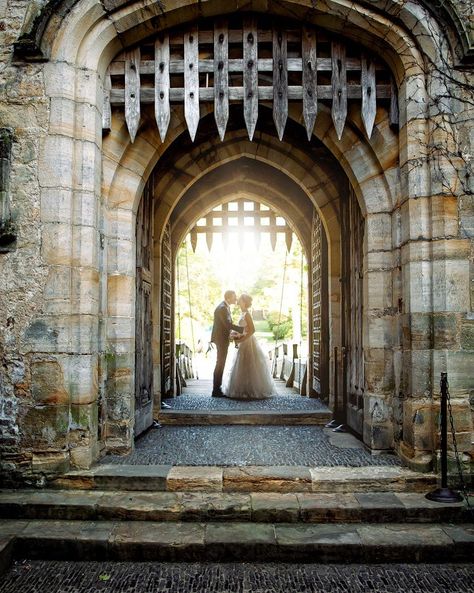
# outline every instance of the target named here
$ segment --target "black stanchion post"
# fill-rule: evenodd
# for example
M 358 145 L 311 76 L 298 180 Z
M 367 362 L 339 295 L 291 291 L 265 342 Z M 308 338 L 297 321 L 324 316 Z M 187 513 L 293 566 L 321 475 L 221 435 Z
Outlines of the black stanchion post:
M 451 503 L 460 502 L 464 499 L 460 493 L 448 488 L 448 466 L 447 453 L 448 449 L 447 432 L 447 401 L 448 395 L 447 391 L 448 385 L 447 373 L 442 372 L 440 384 L 441 392 L 440 415 L 440 443 L 441 449 L 440 453 L 441 457 L 441 487 L 427 494 L 426 498 L 433 501 L 444 503 Z

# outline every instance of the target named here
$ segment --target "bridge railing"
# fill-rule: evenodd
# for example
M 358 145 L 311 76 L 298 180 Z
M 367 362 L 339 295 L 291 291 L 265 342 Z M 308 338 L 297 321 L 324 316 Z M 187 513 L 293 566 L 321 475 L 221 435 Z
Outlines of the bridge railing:
M 273 377 L 285 381 L 286 386 L 296 388 L 301 395 L 306 395 L 307 365 L 307 358 L 301 356 L 298 350 L 298 344 L 286 343 L 282 343 L 269 350 L 269 356 L 272 362 L 272 373 Z
M 181 393 L 182 388 L 186 386 L 186 380 L 189 379 L 194 378 L 193 359 L 193 350 L 184 342 L 176 342 L 176 364 L 177 386 L 177 394 Z

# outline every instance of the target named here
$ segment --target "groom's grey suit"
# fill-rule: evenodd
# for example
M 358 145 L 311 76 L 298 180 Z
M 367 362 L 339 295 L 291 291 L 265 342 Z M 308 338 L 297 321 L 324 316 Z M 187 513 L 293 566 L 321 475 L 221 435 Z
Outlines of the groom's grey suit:
M 229 305 L 223 300 L 216 308 L 214 312 L 214 320 L 211 337 L 211 342 L 216 343 L 217 353 L 217 359 L 213 377 L 213 388 L 212 395 L 217 397 L 223 395 L 221 390 L 222 380 L 229 344 L 230 331 L 233 330 L 242 333 L 244 328 L 233 324 Z

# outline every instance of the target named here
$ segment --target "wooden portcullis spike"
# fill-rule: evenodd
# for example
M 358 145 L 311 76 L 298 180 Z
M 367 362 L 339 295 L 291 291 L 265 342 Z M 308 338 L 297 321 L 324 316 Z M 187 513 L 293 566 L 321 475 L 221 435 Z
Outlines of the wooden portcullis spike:
M 155 43 L 155 116 L 161 140 L 164 143 L 166 136 L 170 121 L 170 104 L 169 100 L 170 80 L 169 69 L 170 59 L 169 36 L 165 34 L 161 39 L 157 39 Z
M 345 46 L 338 42 L 332 42 L 332 91 L 333 95 L 332 106 L 332 116 L 338 138 L 340 140 L 343 132 L 347 115 L 347 87 L 346 64 L 346 51 Z
M 312 135 L 317 115 L 318 106 L 317 102 L 318 98 L 317 87 L 317 45 L 316 30 L 307 27 L 303 27 L 302 32 L 302 74 L 303 96 L 303 115 L 309 141 Z
M 190 240 L 193 253 L 195 253 L 197 245 L 197 232 L 196 227 L 192 227 L 194 228 L 190 231 Z
M 370 139 L 372 132 L 376 114 L 376 88 L 375 65 L 373 61 L 362 55 L 361 58 L 361 78 L 362 100 L 362 108 L 361 112 L 364 125 L 368 138 Z
M 227 124 L 229 116 L 229 97 L 228 68 L 229 64 L 228 57 L 228 30 L 227 21 L 223 19 L 215 22 L 214 37 L 214 114 L 220 138 L 224 139 Z
M 288 76 L 287 53 L 287 32 L 280 28 L 273 29 L 273 117 L 279 139 L 282 140 L 288 115 Z
M 184 36 L 184 108 L 185 118 L 192 141 L 194 141 L 200 117 L 199 100 L 199 67 L 198 34 L 198 27 L 193 25 Z
M 244 117 L 249 137 L 252 141 L 255 130 L 258 116 L 258 48 L 257 25 L 256 17 L 244 17 L 243 30 L 243 71 Z
M 140 49 L 136 48 L 126 54 L 125 65 L 125 118 L 132 143 L 133 143 L 139 126 L 140 118 Z

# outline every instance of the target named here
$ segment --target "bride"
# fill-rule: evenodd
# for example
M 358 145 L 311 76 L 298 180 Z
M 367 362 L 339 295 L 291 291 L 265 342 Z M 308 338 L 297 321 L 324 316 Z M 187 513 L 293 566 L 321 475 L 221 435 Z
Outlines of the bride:
M 237 399 L 263 399 L 271 397 L 276 390 L 268 366 L 267 358 L 255 336 L 255 328 L 249 309 L 252 303 L 252 297 L 242 293 L 237 302 L 243 312 L 237 325 L 244 327 L 244 334 L 230 333 L 238 347 L 225 374 L 222 390 L 226 397 Z

